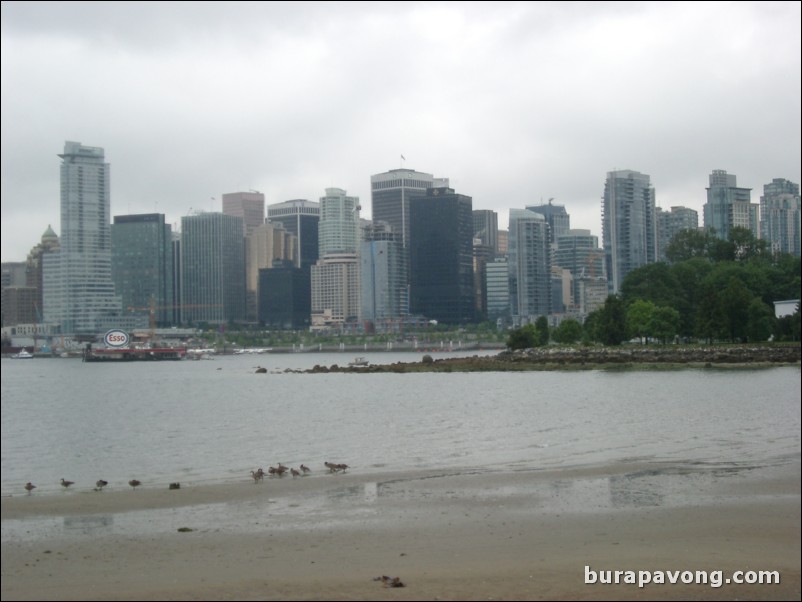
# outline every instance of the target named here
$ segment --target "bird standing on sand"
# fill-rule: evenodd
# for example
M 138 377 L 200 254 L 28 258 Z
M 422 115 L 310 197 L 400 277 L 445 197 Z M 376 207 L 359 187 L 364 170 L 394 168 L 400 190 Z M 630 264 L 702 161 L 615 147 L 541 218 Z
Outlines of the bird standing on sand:
M 100 480 L 96 481 L 96 491 L 102 491 L 103 487 L 105 487 L 109 483 L 101 478 Z
M 30 482 L 27 482 L 25 486 L 24 487 L 27 491 L 29 495 L 32 491 L 32 490 L 36 488 L 37 487 Z
M 140 481 L 136 479 L 132 479 L 128 481 L 128 484 L 134 489 L 141 484 L 141 481 Z
M 68 481 L 63 478 L 61 480 L 61 485 L 66 489 L 74 483 L 73 481 Z

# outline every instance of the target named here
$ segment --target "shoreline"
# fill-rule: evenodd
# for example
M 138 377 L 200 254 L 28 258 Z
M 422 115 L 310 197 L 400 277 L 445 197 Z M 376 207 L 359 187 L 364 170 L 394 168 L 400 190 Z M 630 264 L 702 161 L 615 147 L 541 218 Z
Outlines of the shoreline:
M 352 373 L 378 373 L 382 372 L 403 373 L 435 372 L 534 371 L 622 370 L 639 371 L 651 370 L 666 371 L 688 369 L 762 369 L 774 367 L 790 367 L 802 365 L 802 346 L 790 344 L 749 346 L 741 345 L 684 347 L 669 345 L 658 347 L 546 347 L 512 351 L 506 350 L 495 355 L 437 359 L 427 354 L 420 362 L 401 362 L 363 366 L 317 366 L 304 370 L 286 370 L 286 372 L 309 373 L 345 372 Z
M 798 457 L 768 468 L 748 467 L 734 472 L 712 466 L 651 462 L 623 463 L 541 471 L 493 472 L 473 469 L 361 475 L 354 472 L 300 478 L 199 486 L 172 491 L 165 488 L 3 497 L 2 598 L 78 600 L 239 599 L 347 600 L 612 599 L 800 599 L 800 462 Z M 594 570 L 722 570 L 779 570 L 782 578 L 780 585 L 678 585 L 649 586 L 584 584 L 585 565 Z M 382 575 L 398 576 L 407 587 L 387 589 L 373 579 Z

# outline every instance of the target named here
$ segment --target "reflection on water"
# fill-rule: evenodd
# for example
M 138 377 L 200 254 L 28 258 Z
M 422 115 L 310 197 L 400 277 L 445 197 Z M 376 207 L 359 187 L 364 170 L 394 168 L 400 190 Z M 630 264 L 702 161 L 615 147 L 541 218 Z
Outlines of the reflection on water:
M 86 535 L 94 536 L 106 534 L 110 534 L 113 530 L 114 520 L 114 515 L 88 515 L 86 516 L 65 516 L 63 519 L 63 526 L 66 531 L 71 531 Z
M 293 530 L 330 530 L 353 527 L 380 529 L 403 521 L 405 516 L 434 520 L 447 513 L 450 520 L 459 520 L 463 513 L 457 511 L 462 503 L 482 508 L 491 517 L 494 509 L 503 508 L 506 513 L 546 516 L 624 511 L 647 507 L 678 507 L 725 499 L 718 486 L 732 475 L 752 471 L 752 467 L 731 467 L 726 471 L 715 465 L 696 464 L 657 466 L 627 473 L 594 477 L 550 478 L 536 472 L 520 473 L 500 487 L 484 481 L 500 474 L 491 472 L 466 474 L 453 473 L 349 484 L 325 483 L 310 492 L 286 493 L 275 497 L 162 509 L 82 516 L 44 517 L 2 521 L 2 541 L 46 539 L 58 534 L 67 537 L 90 538 L 117 535 L 142 537 L 176 532 L 183 527 L 195 532 L 260 533 Z

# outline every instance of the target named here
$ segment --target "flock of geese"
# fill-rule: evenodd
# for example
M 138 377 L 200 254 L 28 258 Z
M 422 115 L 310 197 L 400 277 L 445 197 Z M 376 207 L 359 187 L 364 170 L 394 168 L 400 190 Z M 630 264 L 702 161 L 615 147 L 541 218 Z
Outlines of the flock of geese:
M 267 471 L 260 467 L 255 471 L 250 471 L 255 484 L 261 482 L 266 475 L 270 477 L 283 477 L 288 471 L 294 479 L 299 476 L 306 476 L 311 473 L 311 469 L 303 464 L 300 465 L 299 469 L 291 468 L 279 463 L 277 467 L 270 466 Z M 338 463 L 337 464 L 326 461 L 324 464 L 330 473 L 344 472 L 350 467 L 346 464 Z
M 299 469 L 291 468 L 279 463 L 277 467 L 270 466 L 266 472 L 261 467 L 254 471 L 250 471 L 255 484 L 261 482 L 266 475 L 270 477 L 283 477 L 288 471 L 294 478 L 300 476 L 306 476 L 311 473 L 311 469 L 303 464 L 300 465 Z M 350 467 L 346 464 L 340 463 L 334 463 L 326 461 L 323 463 L 330 473 L 344 472 Z M 94 491 L 101 491 L 108 485 L 108 481 L 101 479 L 96 481 Z M 30 495 L 37 486 L 30 482 L 26 482 L 24 488 Z M 66 479 L 62 478 L 60 483 L 63 488 L 67 489 L 75 483 Z M 140 485 L 142 481 L 136 479 L 132 479 L 127 482 L 134 489 Z

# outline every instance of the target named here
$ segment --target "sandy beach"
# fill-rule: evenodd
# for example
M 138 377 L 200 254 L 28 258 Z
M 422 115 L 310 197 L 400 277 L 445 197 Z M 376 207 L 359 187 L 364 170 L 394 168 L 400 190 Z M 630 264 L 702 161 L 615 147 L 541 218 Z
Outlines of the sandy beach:
M 372 475 L 314 473 L 309 477 L 209 485 L 184 485 L 178 491 L 157 484 L 99 492 L 71 490 L 49 495 L 21 494 L 2 499 L 2 600 L 193 600 L 345 600 L 766 599 L 800 599 L 800 466 L 798 458 L 780 467 L 739 472 L 663 464 L 626 464 L 555 471 L 488 472 L 483 470 Z M 611 571 L 720 571 L 724 581 L 739 571 L 779 571 L 781 584 L 646 584 L 585 584 L 586 572 Z M 387 588 L 375 577 L 399 577 L 406 587 Z

